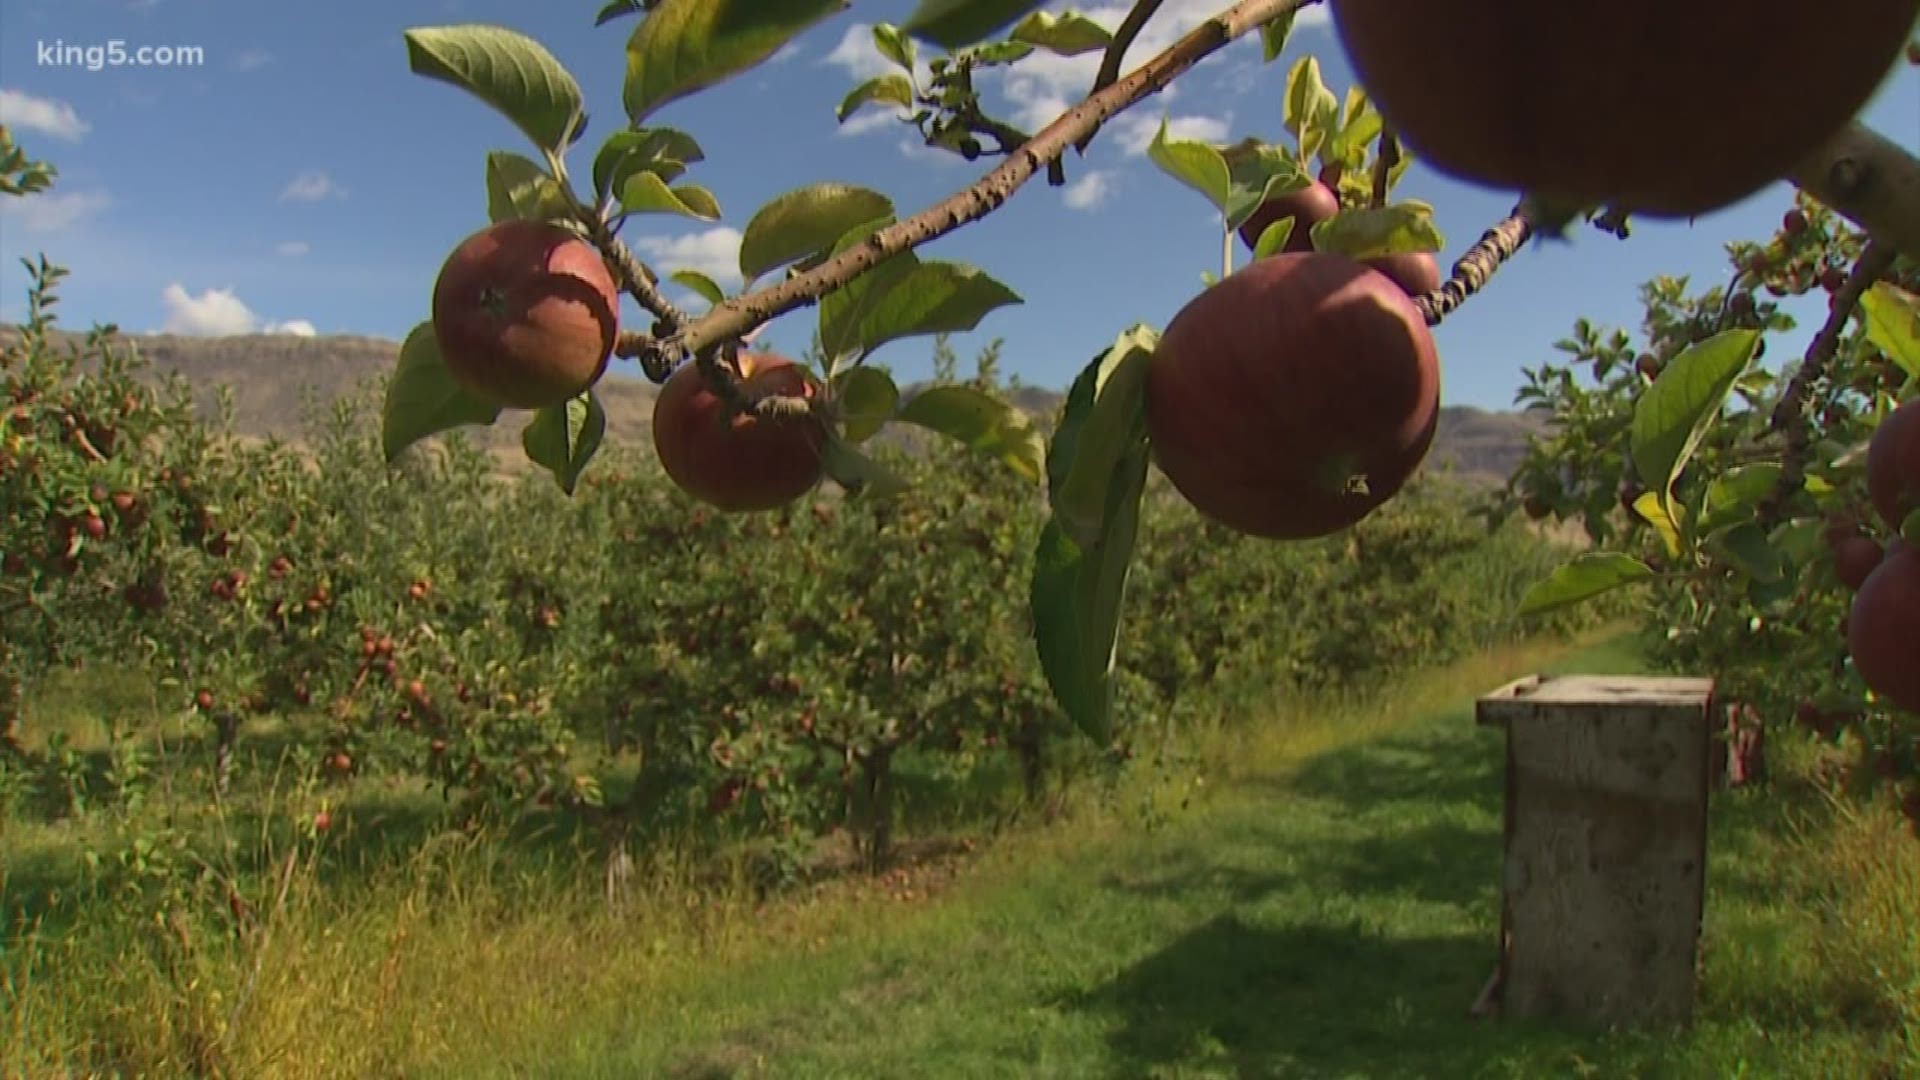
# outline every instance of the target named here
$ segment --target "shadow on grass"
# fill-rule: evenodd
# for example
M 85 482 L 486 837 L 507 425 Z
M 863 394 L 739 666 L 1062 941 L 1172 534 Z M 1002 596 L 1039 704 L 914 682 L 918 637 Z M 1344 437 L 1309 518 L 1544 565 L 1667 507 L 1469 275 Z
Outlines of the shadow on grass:
M 1194 1069 L 1237 1076 L 1457 1077 L 1469 1074 L 1473 1062 L 1486 1062 L 1493 1051 L 1570 1063 L 1567 1056 L 1598 1036 L 1510 1024 L 1488 1026 L 1465 1015 L 1490 969 L 1490 947 L 1478 936 L 1386 936 L 1360 928 L 1322 925 L 1259 926 L 1228 913 L 1205 923 L 1100 988 L 1071 997 L 1065 1004 L 1102 1015 L 1110 1021 L 1111 1076 L 1132 1077 L 1177 1074 Z

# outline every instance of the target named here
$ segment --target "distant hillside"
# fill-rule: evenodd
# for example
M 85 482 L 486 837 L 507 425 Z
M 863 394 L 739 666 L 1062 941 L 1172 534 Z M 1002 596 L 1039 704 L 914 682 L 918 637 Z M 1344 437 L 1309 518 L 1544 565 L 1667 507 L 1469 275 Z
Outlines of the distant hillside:
M 392 370 L 400 347 L 395 341 L 357 336 L 246 335 L 215 338 L 172 335 L 125 335 L 157 375 L 177 373 L 192 385 L 203 416 L 213 417 L 219 386 L 231 388 L 235 432 L 245 436 L 301 440 L 307 398 L 325 407 L 365 387 Z M 1528 435 L 1545 431 L 1546 421 L 1536 414 L 1449 407 L 1443 409 L 1429 467 L 1450 468 L 1463 480 L 1478 485 L 1500 484 L 1524 456 Z M 655 387 L 644 379 L 615 375 L 604 379 L 599 388 L 608 418 L 609 444 L 646 446 Z M 518 424 L 504 423 L 489 429 L 469 429 L 474 442 L 494 452 L 508 468 L 521 461 Z M 1009 393 L 1014 404 L 1034 415 L 1050 415 L 1064 398 L 1060 392 L 1022 386 Z M 0 348 L 18 340 L 18 327 L 0 324 Z M 84 341 L 84 333 L 55 332 L 61 343 Z

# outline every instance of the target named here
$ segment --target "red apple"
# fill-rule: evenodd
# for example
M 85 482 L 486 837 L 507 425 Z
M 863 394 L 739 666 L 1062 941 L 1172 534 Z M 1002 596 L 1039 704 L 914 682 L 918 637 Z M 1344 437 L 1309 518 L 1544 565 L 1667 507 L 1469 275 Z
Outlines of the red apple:
M 1913 399 L 1895 408 L 1880 424 L 1871 438 L 1866 463 L 1867 482 L 1871 501 L 1888 528 L 1898 531 L 1907 515 L 1920 508 L 1920 399 Z
M 821 422 L 812 416 L 790 421 L 771 421 L 747 414 L 730 416 L 724 403 L 712 392 L 695 363 L 688 363 L 675 372 L 661 389 L 653 412 L 653 437 L 661 465 L 670 479 L 686 493 L 723 511 L 766 511 L 785 506 L 815 487 L 823 475 L 826 432 Z M 816 392 L 804 369 L 787 358 L 771 354 L 742 352 L 739 356 L 744 391 L 751 397 L 768 394 L 811 398 Z
M 1255 249 L 1261 236 L 1267 228 L 1282 220 L 1293 219 L 1294 225 L 1281 252 L 1304 252 L 1314 250 L 1310 233 L 1313 226 L 1337 215 L 1341 208 L 1339 197 L 1331 186 L 1316 182 L 1298 190 L 1269 198 L 1239 227 L 1238 234 L 1249 249 Z
M 1901 709 L 1920 713 L 1920 550 L 1904 548 L 1887 556 L 1869 576 L 1855 596 L 1850 610 L 1847 640 L 1856 670 L 1869 687 Z
M 561 404 L 585 391 L 601 377 L 618 335 L 619 291 L 597 248 L 563 227 L 541 221 L 507 220 L 477 231 L 457 246 L 442 267 L 432 295 L 432 326 L 442 357 L 456 380 L 477 397 L 506 408 L 538 409 Z
M 1350 526 L 1395 495 L 1426 456 L 1437 424 L 1439 385 L 1437 353 L 1423 318 L 1404 292 L 1384 275 L 1337 254 L 1292 252 L 1257 261 L 1203 291 L 1171 320 L 1147 369 L 1146 412 L 1154 459 L 1177 490 L 1202 514 L 1240 532 L 1273 539 L 1301 539 L 1327 535 Z

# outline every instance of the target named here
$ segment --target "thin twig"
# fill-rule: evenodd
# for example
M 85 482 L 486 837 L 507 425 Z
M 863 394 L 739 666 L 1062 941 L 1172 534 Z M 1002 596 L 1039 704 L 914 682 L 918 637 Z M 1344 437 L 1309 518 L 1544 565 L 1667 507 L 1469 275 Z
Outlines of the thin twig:
M 1088 96 L 1097 94 L 1118 81 L 1125 55 L 1148 23 L 1162 5 L 1163 0 L 1137 0 L 1116 30 L 1103 56 L 1102 62 Z M 1076 141 L 1075 149 L 1083 154 L 1100 130 L 1097 124 Z

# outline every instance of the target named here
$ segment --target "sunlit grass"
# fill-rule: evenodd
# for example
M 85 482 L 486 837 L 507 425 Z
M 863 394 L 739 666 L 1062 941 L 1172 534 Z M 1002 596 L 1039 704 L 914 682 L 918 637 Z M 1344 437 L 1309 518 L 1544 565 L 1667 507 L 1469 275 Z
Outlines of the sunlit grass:
M 1491 968 L 1499 859 L 1499 737 L 1472 724 L 1473 697 L 1517 674 L 1540 669 L 1632 670 L 1635 659 L 1616 645 L 1584 649 L 1538 644 L 1504 649 L 1345 703 L 1299 700 L 1188 734 L 1110 786 L 1089 782 L 993 833 L 910 838 L 926 856 L 883 878 L 842 877 L 769 900 L 750 889 L 743 866 L 713 868 L 672 842 L 648 846 L 632 892 L 610 905 L 592 846 L 423 828 L 420 795 L 375 787 L 345 805 L 326 837 L 247 823 L 307 817 L 322 794 L 287 783 L 249 794 L 287 813 L 201 812 L 194 835 L 233 837 L 211 876 L 184 893 L 120 892 L 58 909 L 59 934 L 10 933 L 5 961 L 4 1075 L 457 1076 L 1899 1076 L 1920 1069 L 1920 849 L 1892 811 L 1832 802 L 1806 781 L 1809 752 L 1786 753 L 1773 789 L 1716 796 L 1701 1018 L 1681 1035 L 1583 1033 L 1467 1020 L 1465 1012 Z M 28 895 L 72 868 L 82 837 L 48 825 L 7 836 L 6 910 L 51 910 Z M 224 908 L 221 873 L 241 882 L 251 913 L 239 935 Z M 387 828 L 425 840 L 373 844 Z

